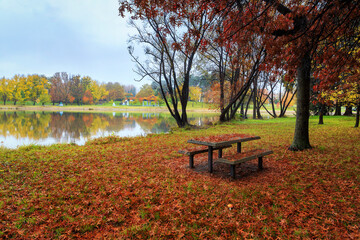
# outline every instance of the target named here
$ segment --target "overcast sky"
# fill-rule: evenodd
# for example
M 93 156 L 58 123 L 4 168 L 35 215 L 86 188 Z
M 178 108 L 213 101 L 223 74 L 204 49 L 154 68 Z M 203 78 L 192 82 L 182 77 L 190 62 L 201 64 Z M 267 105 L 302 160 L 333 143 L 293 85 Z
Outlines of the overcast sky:
M 10 78 L 17 74 L 32 74 L 36 73 L 51 76 L 56 72 L 67 72 L 73 74 L 87 75 L 100 82 L 119 82 L 125 85 L 133 84 L 138 87 L 147 82 L 135 82 L 134 79 L 139 77 L 133 72 L 134 66 L 127 51 L 127 42 L 129 34 L 135 33 L 127 25 L 127 20 L 118 16 L 118 0 L 0 0 L 0 76 Z

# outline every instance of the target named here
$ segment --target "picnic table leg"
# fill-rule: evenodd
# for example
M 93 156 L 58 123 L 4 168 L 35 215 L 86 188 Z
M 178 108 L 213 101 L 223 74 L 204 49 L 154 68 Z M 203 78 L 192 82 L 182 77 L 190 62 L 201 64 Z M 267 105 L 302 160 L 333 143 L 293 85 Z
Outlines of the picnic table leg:
M 190 168 L 194 168 L 194 155 L 190 155 L 189 158 L 189 164 Z
M 214 147 L 210 146 L 208 148 L 208 160 L 209 172 L 212 173 L 213 171 L 213 148 Z
M 220 148 L 218 154 L 218 158 L 222 158 L 222 148 Z
M 237 152 L 240 153 L 241 153 L 241 142 L 238 142 L 237 145 Z
M 259 157 L 258 160 L 258 169 L 261 170 L 263 169 L 263 157 Z
M 235 179 L 235 165 L 230 165 L 230 173 L 232 178 Z

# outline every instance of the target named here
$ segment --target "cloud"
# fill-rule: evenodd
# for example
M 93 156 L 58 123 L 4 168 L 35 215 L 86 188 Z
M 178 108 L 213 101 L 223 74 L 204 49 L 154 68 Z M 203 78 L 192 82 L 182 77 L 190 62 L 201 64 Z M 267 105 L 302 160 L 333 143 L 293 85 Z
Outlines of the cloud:
M 49 6 L 53 9 L 52 11 L 57 17 L 65 22 L 72 28 L 77 31 L 81 31 L 83 36 L 88 37 L 90 40 L 107 46 L 112 45 L 112 46 L 125 45 L 129 35 L 133 30 L 128 27 L 126 23 L 127 19 L 121 18 L 118 14 L 118 1 L 116 0 L 109 1 L 89 0 L 69 0 L 55 1 L 47 0 Z
M 10 78 L 16 74 L 28 74 L 37 73 L 49 76 L 58 71 L 64 71 L 74 74 L 88 75 L 102 82 L 117 81 L 123 84 L 133 84 L 139 87 L 142 83 L 133 82 L 133 78 L 138 78 L 132 70 L 134 66 L 127 51 L 128 34 L 135 34 L 135 30 L 129 28 L 126 23 L 127 19 L 118 16 L 118 0 L 112 0 L 4 0 L 0 0 L 0 28 L 3 32 L 0 41 L 0 74 Z
M 81 38 L 81 41 L 90 42 L 110 47 L 122 47 L 127 45 L 128 34 L 134 34 L 134 30 L 128 27 L 125 19 L 118 16 L 118 0 L 107 1 L 95 0 L 63 0 L 59 1 L 49 0 L 34 0 L 30 1 L 24 0 L 2 0 L 0 3 L 0 19 L 4 23 L 0 25 L 1 27 L 7 30 L 6 32 L 12 37 L 16 35 L 28 38 L 37 38 L 40 34 L 44 41 L 49 38 L 51 39 L 56 33 L 57 30 L 61 31 L 65 29 L 69 36 L 60 36 L 62 37 Z

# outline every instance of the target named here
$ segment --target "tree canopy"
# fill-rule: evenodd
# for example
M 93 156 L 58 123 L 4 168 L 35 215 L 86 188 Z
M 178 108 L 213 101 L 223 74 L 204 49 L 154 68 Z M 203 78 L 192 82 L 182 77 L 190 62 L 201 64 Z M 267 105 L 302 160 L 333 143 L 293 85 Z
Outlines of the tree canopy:
M 201 50 L 205 52 L 211 41 L 226 48 L 232 54 L 236 52 L 231 52 L 233 46 L 238 46 L 252 58 L 257 54 L 252 50 L 254 42 L 261 44 L 267 57 L 259 64 L 259 70 L 271 72 L 272 76 L 283 75 L 287 82 L 297 81 L 297 118 L 293 143 L 290 147 L 291 150 L 302 150 L 311 147 L 308 134 L 309 126 L 308 122 L 309 116 L 310 88 L 311 79 L 317 78 L 319 86 L 331 86 L 339 80 L 339 76 L 349 73 L 346 81 L 353 82 L 359 82 L 359 73 L 353 71 L 360 66 L 359 60 L 360 51 L 354 51 L 359 44 L 360 1 L 340 0 L 319 0 L 315 1 L 293 0 L 286 1 L 268 0 L 243 1 L 221 0 L 201 0 L 197 1 L 181 0 L 166 1 L 148 0 L 121 0 L 119 10 L 122 15 L 127 11 L 131 13 L 133 18 L 142 20 L 159 16 L 171 15 L 170 23 L 180 26 L 184 24 L 181 20 L 185 16 L 195 21 L 199 19 L 199 15 L 206 11 L 208 21 L 204 23 L 209 31 L 221 33 L 208 38 L 204 38 L 201 42 Z M 199 32 L 188 28 L 187 37 L 192 38 L 199 38 Z M 191 51 L 185 40 L 178 46 Z M 163 34 L 170 34 L 166 28 L 156 29 Z M 211 21 L 216 18 L 220 21 Z M 233 96 L 238 98 L 238 93 Z M 195 9 L 202 9 L 196 12 Z M 238 101 L 234 97 L 233 101 Z

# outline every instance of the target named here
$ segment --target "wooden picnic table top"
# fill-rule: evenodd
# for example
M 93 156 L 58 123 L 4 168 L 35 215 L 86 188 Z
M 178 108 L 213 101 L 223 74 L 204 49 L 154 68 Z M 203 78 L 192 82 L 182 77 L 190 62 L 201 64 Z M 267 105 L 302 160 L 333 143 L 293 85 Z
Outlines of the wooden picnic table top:
M 192 139 L 188 140 L 188 143 L 190 143 L 214 147 L 218 147 L 231 144 L 244 142 L 254 140 L 260 139 L 260 137 L 259 136 L 255 136 L 244 134 L 226 134 L 222 135 L 212 136 Z

